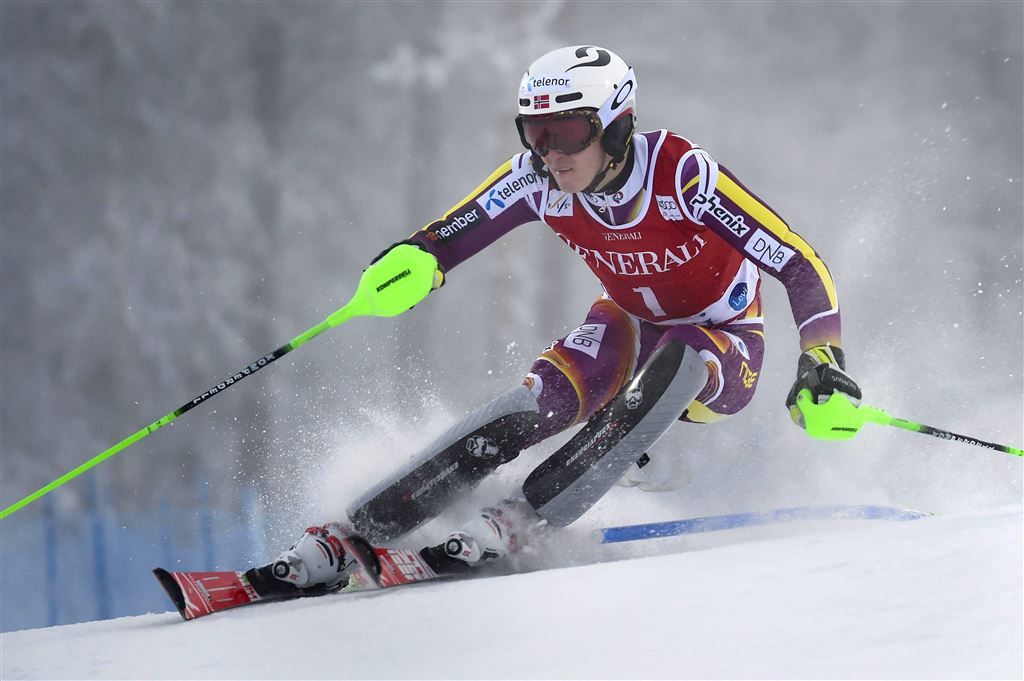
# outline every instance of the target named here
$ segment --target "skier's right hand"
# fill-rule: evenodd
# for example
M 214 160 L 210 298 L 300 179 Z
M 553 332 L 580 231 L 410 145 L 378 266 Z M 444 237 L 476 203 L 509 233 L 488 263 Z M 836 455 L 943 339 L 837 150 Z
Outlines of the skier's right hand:
M 371 260 L 370 265 L 373 265 L 390 253 L 398 246 L 407 245 L 413 246 L 426 252 L 421 245 L 411 240 L 403 240 L 390 245 L 382 251 L 375 257 Z M 444 273 L 440 266 L 436 264 L 433 279 L 431 291 L 442 287 L 445 281 Z
M 349 318 L 341 312 L 346 309 L 359 315 L 376 316 L 396 316 L 413 308 L 443 283 L 444 277 L 436 257 L 415 243 L 399 242 L 378 255 L 363 273 L 352 301 L 335 314 L 340 316 L 336 319 L 332 316 L 328 321 L 335 325 Z

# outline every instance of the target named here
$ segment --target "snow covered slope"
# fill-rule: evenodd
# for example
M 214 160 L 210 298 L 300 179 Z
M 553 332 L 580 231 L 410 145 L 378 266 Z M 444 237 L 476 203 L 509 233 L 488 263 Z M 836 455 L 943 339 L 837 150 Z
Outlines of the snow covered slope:
M 1022 678 L 1022 506 L 1015 506 L 894 524 L 843 521 L 789 528 L 788 534 L 725 532 L 718 537 L 737 541 L 699 550 L 694 539 L 681 538 L 644 544 L 644 553 L 656 546 L 661 555 L 461 582 L 422 585 L 401 590 L 337 596 L 256 606 L 185 624 L 175 612 L 2 634 L 2 678 L 138 678 L 142 679 L 257 678 Z M 605 547 L 615 556 L 623 547 Z

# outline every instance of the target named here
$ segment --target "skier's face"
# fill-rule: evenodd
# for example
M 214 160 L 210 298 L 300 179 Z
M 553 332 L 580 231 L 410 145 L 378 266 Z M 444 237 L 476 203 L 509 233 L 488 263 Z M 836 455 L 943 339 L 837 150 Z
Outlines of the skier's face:
M 549 149 L 542 158 L 547 168 L 557 182 L 558 186 L 565 192 L 570 193 L 580 192 L 590 185 L 599 172 L 605 168 L 610 159 L 609 155 L 604 151 L 597 138 L 591 144 L 578 153 L 572 154 L 566 154 L 555 149 Z

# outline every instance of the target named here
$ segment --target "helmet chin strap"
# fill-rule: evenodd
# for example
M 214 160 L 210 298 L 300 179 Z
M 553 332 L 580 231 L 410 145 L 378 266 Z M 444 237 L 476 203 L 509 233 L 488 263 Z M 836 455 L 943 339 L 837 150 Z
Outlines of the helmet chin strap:
M 543 178 L 547 178 L 552 186 L 556 189 L 560 189 L 557 184 L 553 175 L 548 170 L 541 157 L 531 148 L 530 151 L 530 163 L 537 175 Z
M 618 166 L 617 162 L 612 158 L 607 165 L 595 176 L 592 182 L 587 187 L 582 190 L 583 193 L 595 193 L 609 171 Z
M 625 157 L 623 172 L 609 184 L 603 193 L 607 193 L 616 191 L 623 186 L 634 161 L 634 152 L 633 145 L 630 144 Z M 584 193 L 598 193 L 598 190 L 608 173 L 619 165 L 621 158 L 619 159 L 611 158 L 606 166 L 596 175 L 592 181 L 586 188 L 581 191 Z

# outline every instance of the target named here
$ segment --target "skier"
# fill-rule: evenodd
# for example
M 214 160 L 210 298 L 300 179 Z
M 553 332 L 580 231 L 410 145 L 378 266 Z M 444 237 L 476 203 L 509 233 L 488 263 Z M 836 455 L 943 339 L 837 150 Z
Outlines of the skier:
M 516 123 L 525 152 L 515 155 L 446 214 L 379 255 L 378 259 L 408 248 L 427 252 L 437 289 L 451 270 L 519 225 L 544 221 L 592 270 L 604 289 L 580 325 L 540 354 L 521 385 L 479 408 L 425 449 L 409 465 L 350 505 L 350 522 L 311 528 L 272 564 L 248 573 L 257 591 L 316 593 L 342 586 L 350 566 L 338 539 L 355 531 L 373 542 L 391 541 L 439 514 L 466 490 L 526 448 L 579 423 L 586 426 L 528 476 L 519 496 L 483 510 L 439 545 L 421 549 L 420 556 L 438 572 L 464 570 L 515 551 L 535 524 L 563 526 L 578 518 L 627 473 L 649 460 L 646 451 L 676 420 L 709 424 L 739 412 L 751 400 L 761 369 L 764 341 L 760 270 L 784 284 L 801 341 L 796 380 L 786 400 L 794 421 L 803 426 L 795 396 L 805 388 L 819 404 L 838 390 L 859 403 L 860 390 L 847 374 L 840 344 L 840 311 L 833 279 L 817 253 L 768 206 L 701 147 L 667 130 L 636 132 L 636 76 L 614 52 L 594 45 L 557 48 L 532 63 L 520 82 Z

